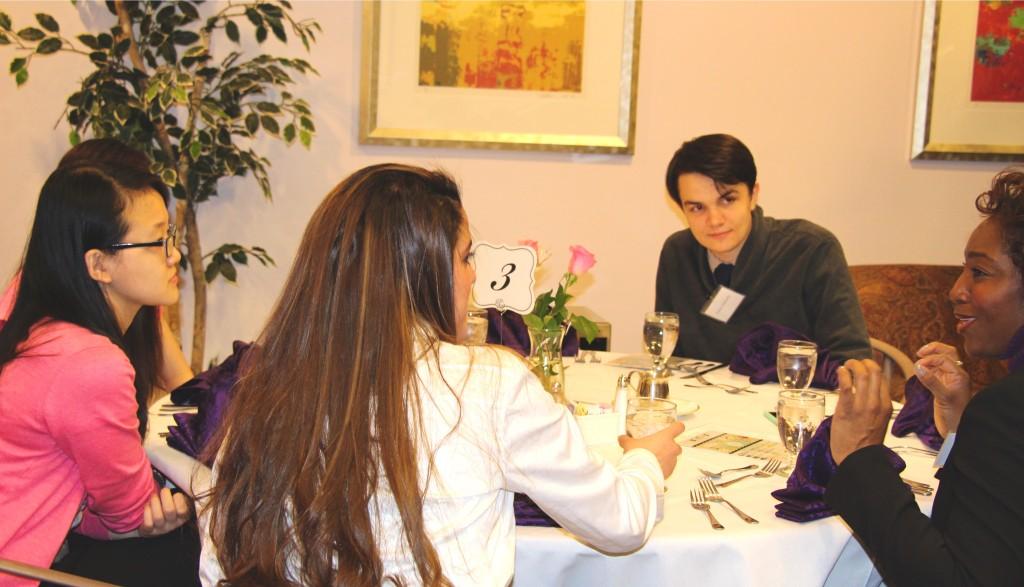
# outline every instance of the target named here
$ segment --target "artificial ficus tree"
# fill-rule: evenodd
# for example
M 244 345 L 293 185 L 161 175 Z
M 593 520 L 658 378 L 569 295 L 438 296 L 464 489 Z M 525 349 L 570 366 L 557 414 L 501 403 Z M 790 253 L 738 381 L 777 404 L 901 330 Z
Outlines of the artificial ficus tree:
M 264 248 L 226 243 L 204 253 L 197 224 L 198 205 L 217 195 L 220 179 L 252 176 L 268 201 L 272 196 L 268 172 L 271 163 L 252 148 L 256 138 L 266 135 L 309 148 L 316 129 L 308 103 L 289 91 L 295 83 L 293 76 L 317 72 L 306 60 L 265 54 L 247 55 L 241 50 L 242 30 L 251 31 L 260 45 L 271 35 L 286 44 L 290 34 L 299 39 L 308 51 L 321 29 L 317 21 L 293 19 L 288 0 L 215 3 L 206 5 L 188 0 L 127 2 L 119 0 L 105 2 L 114 22 L 107 31 L 77 35 L 73 40 L 63 35 L 57 19 L 39 12 L 31 26 L 16 27 L 8 15 L 0 10 L 0 43 L 16 52 L 9 69 L 18 87 L 29 81 L 29 67 L 34 59 L 55 54 L 70 54 L 90 60 L 94 68 L 81 82 L 81 87 L 68 98 L 64 116 L 72 128 L 69 138 L 74 145 L 85 135 L 116 138 L 150 155 L 155 171 L 170 188 L 177 201 L 176 220 L 183 227 L 183 265 L 190 273 L 194 294 L 191 364 L 194 371 L 203 369 L 207 301 L 206 285 L 219 277 L 236 282 L 238 266 L 255 259 L 265 266 L 274 262 Z M 234 46 L 215 59 L 213 41 L 225 39 Z

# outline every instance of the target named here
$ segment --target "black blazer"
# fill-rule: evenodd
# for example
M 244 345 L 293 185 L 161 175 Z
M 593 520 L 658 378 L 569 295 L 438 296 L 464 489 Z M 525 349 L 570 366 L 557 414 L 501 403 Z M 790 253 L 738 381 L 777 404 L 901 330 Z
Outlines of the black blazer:
M 1024 585 L 1024 370 L 1020 370 L 976 394 L 963 413 L 953 448 L 945 465 L 936 475 L 940 482 L 930 519 L 920 512 L 910 491 L 902 484 L 897 473 L 887 465 L 881 446 L 865 447 L 846 458 L 827 487 L 826 502 L 850 525 L 890 587 L 905 585 Z

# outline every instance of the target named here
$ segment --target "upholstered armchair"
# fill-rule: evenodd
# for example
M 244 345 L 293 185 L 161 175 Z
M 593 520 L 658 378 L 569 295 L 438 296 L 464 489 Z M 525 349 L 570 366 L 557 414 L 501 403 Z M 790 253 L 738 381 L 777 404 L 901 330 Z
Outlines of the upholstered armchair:
M 936 340 L 955 346 L 958 350 L 972 381 L 972 386 L 977 390 L 1006 375 L 1006 367 L 1000 361 L 971 358 L 964 353 L 962 341 L 956 333 L 954 316 L 947 295 L 961 271 L 960 266 L 932 265 L 864 265 L 849 267 L 867 325 L 869 336 L 885 342 L 906 354 L 912 360 L 916 360 L 916 352 L 922 345 Z M 902 386 L 905 379 L 901 376 L 892 380 L 892 389 L 899 392 L 893 397 L 902 397 Z M 880 346 L 874 346 L 878 354 Z

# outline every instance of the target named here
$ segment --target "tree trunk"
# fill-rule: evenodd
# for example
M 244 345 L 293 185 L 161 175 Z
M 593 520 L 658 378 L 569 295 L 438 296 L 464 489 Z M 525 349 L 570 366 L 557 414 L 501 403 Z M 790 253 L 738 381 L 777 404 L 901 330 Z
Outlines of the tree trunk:
M 204 370 L 205 329 L 206 321 L 206 285 L 200 241 L 195 212 L 194 203 L 186 201 L 184 214 L 185 234 L 185 240 L 187 249 L 188 263 L 193 283 L 194 301 L 192 336 L 192 348 L 190 358 L 191 367 L 194 373 L 199 373 Z

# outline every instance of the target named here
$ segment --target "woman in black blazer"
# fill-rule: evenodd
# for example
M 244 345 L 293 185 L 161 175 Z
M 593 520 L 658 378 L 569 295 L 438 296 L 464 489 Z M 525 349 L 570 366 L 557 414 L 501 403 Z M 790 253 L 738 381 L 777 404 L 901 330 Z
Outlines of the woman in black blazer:
M 870 361 L 849 361 L 840 372 L 840 397 L 832 425 L 830 450 L 839 467 L 828 487 L 825 500 L 852 527 L 890 587 L 902 585 L 1024 585 L 1024 170 L 1006 170 L 995 177 L 990 190 L 977 197 L 976 206 L 985 217 L 967 241 L 963 272 L 949 293 L 966 352 L 972 356 L 1009 360 L 1010 375 L 971 397 L 969 381 L 952 346 L 932 342 L 918 351 L 917 376 L 934 394 L 936 426 L 952 448 L 936 476 L 941 479 L 930 518 L 920 512 L 912 495 L 886 461 L 881 444 L 890 420 L 891 402 L 877 365 Z

